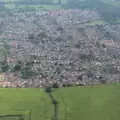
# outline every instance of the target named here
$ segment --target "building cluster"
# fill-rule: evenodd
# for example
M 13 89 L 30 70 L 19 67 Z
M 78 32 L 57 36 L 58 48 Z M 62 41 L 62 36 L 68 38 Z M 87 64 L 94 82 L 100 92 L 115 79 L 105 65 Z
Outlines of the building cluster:
M 76 9 L 72 10 L 71 9 L 67 10 L 63 10 L 43 11 L 30 12 L 26 13 L 25 12 L 21 13 L 13 13 L 13 15 L 8 15 L 0 19 L 2 27 L 0 36 L 0 40 L 5 40 L 9 46 L 9 50 L 10 54 L 8 54 L 7 61 L 13 67 L 20 59 L 21 61 L 28 60 L 33 60 L 33 70 L 40 73 L 32 78 L 32 77 L 27 80 L 22 79 L 18 73 L 15 77 L 15 74 L 10 72 L 5 74 L 1 74 L 0 80 L 0 85 L 6 86 L 23 87 L 42 87 L 47 85 L 51 85 L 57 82 L 61 87 L 67 84 L 74 85 L 86 85 L 103 83 L 111 81 L 111 82 L 120 81 L 119 72 L 120 69 L 119 64 L 116 60 L 120 54 L 119 43 L 120 33 L 119 35 L 120 25 L 113 25 L 115 26 L 107 25 L 86 25 L 82 24 L 89 21 L 96 20 L 100 19 L 100 16 L 96 12 L 88 10 L 80 10 Z M 0 46 L 3 46 L 4 42 L 0 42 Z M 109 67 L 111 71 L 107 71 Z
M 97 13 L 93 11 L 87 10 L 73 9 L 75 10 L 71 9 L 66 10 L 62 9 L 64 10 L 53 10 L 46 12 L 40 13 L 42 12 L 37 12 L 36 15 L 41 16 L 44 18 L 47 17 L 49 19 L 54 18 L 58 21 L 56 22 L 63 24 L 61 23 L 66 24 L 78 24 L 87 22 L 93 20 L 100 19 L 100 17 Z

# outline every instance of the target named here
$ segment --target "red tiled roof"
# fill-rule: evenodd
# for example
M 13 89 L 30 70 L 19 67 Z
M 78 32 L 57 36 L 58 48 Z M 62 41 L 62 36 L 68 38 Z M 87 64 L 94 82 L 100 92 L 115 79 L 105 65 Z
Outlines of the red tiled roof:
M 16 85 L 11 82 L 5 81 L 0 81 L 0 85 L 5 86 L 14 86 Z
M 15 46 L 18 44 L 15 42 L 10 42 L 10 45 Z
M 104 40 L 101 42 L 107 45 L 116 45 L 116 43 L 112 40 Z

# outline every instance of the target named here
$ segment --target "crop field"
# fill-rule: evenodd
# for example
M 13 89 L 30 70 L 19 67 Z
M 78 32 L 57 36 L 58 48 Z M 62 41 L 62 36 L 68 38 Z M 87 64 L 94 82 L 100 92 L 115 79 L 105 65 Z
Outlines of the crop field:
M 119 120 L 120 118 L 120 101 L 120 85 L 118 84 L 114 84 L 112 85 L 104 85 L 89 87 L 82 87 L 64 88 L 58 89 L 53 92 L 53 95 L 55 98 L 59 103 L 58 112 L 59 112 L 58 116 L 59 120 Z M 48 95 L 41 89 L 9 89 L 5 88 L 7 89 L 0 89 L 0 115 L 19 114 L 24 115 L 25 120 L 29 120 L 28 112 L 29 113 L 30 111 L 31 115 L 31 120 L 52 120 L 53 118 L 54 112 L 54 108 Z M 4 120 L 2 119 L 0 118 L 0 120 Z

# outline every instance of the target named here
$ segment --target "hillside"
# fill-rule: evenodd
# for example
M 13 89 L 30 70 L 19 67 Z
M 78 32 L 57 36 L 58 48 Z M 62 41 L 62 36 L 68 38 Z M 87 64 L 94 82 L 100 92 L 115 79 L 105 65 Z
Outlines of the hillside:
M 120 56 L 120 44 L 119 39 L 120 35 L 119 33 L 120 27 L 120 23 L 114 24 L 110 24 L 102 19 L 100 15 L 96 12 L 92 10 L 72 9 L 68 9 L 66 10 L 37 11 L 29 12 L 25 12 L 21 13 L 10 11 L 1 11 L 1 32 L 0 36 L 1 44 L 0 48 L 1 62 L 0 64 L 1 68 L 1 72 L 6 74 L 5 79 L 6 80 L 13 83 L 16 87 L 17 83 L 20 87 L 41 87 L 51 85 L 57 82 L 59 86 L 70 85 L 82 85 L 101 84 L 119 82 L 120 80 L 120 67 L 119 69 L 120 64 L 119 60 Z
M 85 9 L 94 10 L 100 13 L 100 14 L 103 18 L 104 19 L 110 22 L 115 23 L 120 19 L 120 13 L 119 15 L 120 7 L 120 2 L 117 0 L 86 0 L 25 0 L 27 1 L 21 0 L 1 0 L 0 3 L 0 9 L 2 10 L 11 9 L 16 11 L 16 10 L 20 12 L 22 11 L 22 12 L 38 10 L 48 10 L 65 9 L 77 9 L 75 8 L 81 9 Z
M 0 86 L 3 87 L 9 86 L 20 87 L 43 87 L 55 84 L 59 87 L 67 86 L 84 85 L 102 84 L 109 83 L 116 83 L 120 82 L 120 31 L 120 22 L 119 7 L 114 5 L 110 4 L 110 1 L 104 2 L 101 0 L 85 0 L 81 1 L 77 0 L 76 1 L 70 0 L 66 2 L 66 0 L 58 1 L 54 1 L 45 0 L 41 0 L 39 4 L 28 1 L 24 2 L 22 0 L 18 1 L 11 1 L 0 1 L 3 2 L 0 12 L 0 72 L 2 77 L 2 81 L 0 81 Z M 37 0 L 33 2 L 38 2 Z
M 120 102 L 120 87 L 119 83 L 118 85 L 112 84 L 114 85 L 104 85 L 89 87 L 82 87 L 64 88 L 58 89 L 53 92 L 53 95 L 59 103 L 59 112 L 58 116 L 59 120 L 78 120 L 82 119 L 83 120 L 114 120 L 119 120 L 120 118 L 120 113 L 119 115 L 120 110 L 119 105 L 120 105 L 119 100 Z M 53 106 L 51 103 L 51 101 L 47 95 L 43 90 L 37 89 L 0 89 L 0 113 L 1 115 L 6 114 L 20 114 L 25 115 L 26 120 L 28 120 L 28 116 L 29 110 L 31 113 L 31 120 L 49 120 L 53 118 L 54 112 Z M 4 120 L 1 117 L 0 120 Z

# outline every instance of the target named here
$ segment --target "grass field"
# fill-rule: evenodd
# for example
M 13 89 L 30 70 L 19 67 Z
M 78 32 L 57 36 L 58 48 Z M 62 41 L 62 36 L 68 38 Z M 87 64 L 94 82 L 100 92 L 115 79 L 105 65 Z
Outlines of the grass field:
M 59 120 L 120 120 L 120 84 L 116 85 L 115 84 L 111 85 L 104 85 L 89 87 L 81 87 L 65 88 L 57 89 L 57 90 L 53 92 L 53 96 L 59 101 Z M 50 99 L 44 91 L 39 89 L 0 89 L 0 114 L 20 113 L 24 114 L 28 112 L 29 111 L 31 111 L 32 115 L 32 120 L 52 120 L 54 110 Z
M 17 6 L 14 4 L 5 4 L 5 6 L 4 4 L 5 8 L 13 10 L 16 9 L 18 9 L 22 11 L 22 10 L 26 11 L 33 10 L 31 11 L 36 10 L 56 10 L 62 8 L 60 5 L 46 5 L 48 4 L 45 5 L 41 4 L 43 5 L 37 4 L 39 5 L 31 5 L 33 4 L 29 5 L 17 5 Z
M 102 20 L 93 20 L 89 22 L 84 24 L 85 25 L 93 25 L 91 26 L 98 25 L 104 25 L 108 23 L 106 22 L 105 21 L 101 19 Z
M 33 10 L 31 11 L 39 9 L 40 10 L 52 10 L 56 9 L 54 10 L 62 8 L 62 5 L 56 4 L 55 4 L 53 3 L 57 3 L 60 1 L 58 0 L 53 0 L 53 2 L 52 0 L 53 4 L 43 4 L 39 4 L 40 0 L 36 0 L 35 3 L 32 3 L 29 1 L 31 0 L 25 0 L 27 1 L 21 0 L 23 1 L 22 2 L 24 1 L 25 2 L 31 3 L 31 4 L 17 4 L 17 6 L 15 2 L 17 2 L 22 1 L 20 0 L 0 0 L 0 2 L 6 3 L 4 5 L 5 8 L 15 10 L 13 9 L 18 9 L 23 11 L 27 11 L 31 10 L 29 11 Z M 63 4 L 67 3 L 68 0 L 62 0 L 61 3 Z M 37 3 L 38 2 L 38 4 L 34 4 Z
M 108 0 L 102 0 L 103 3 L 117 7 L 120 7 L 120 1 L 119 1 L 115 0 L 117 1 L 113 0 L 115 1 L 111 0 L 112 1 Z
M 6 2 L 6 3 L 10 3 L 10 2 L 18 2 L 21 1 L 21 0 L 0 0 L 0 2 Z M 52 0 L 53 3 L 58 3 L 59 2 L 59 0 Z M 67 3 L 68 2 L 68 0 L 61 0 L 62 3 Z M 40 2 L 41 0 L 34 0 Z M 32 0 L 25 0 L 28 1 L 28 2 Z M 23 0 L 22 0 L 23 1 Z M 43 0 L 42 0 L 43 1 Z
M 52 107 L 51 102 L 49 98 L 42 90 L 38 89 L 0 89 L 0 114 L 21 114 L 23 115 L 30 111 L 31 111 L 32 114 L 31 119 L 34 120 L 48 120 L 52 117 L 53 111 L 53 105 Z
M 30 6 L 24 5 L 20 5 L 16 7 L 18 8 L 16 9 L 28 10 L 32 9 L 35 10 L 39 10 L 37 9 L 44 10 L 54 10 L 55 9 L 56 10 L 61 8 L 61 6 L 59 5 L 54 5 L 56 6 L 52 5 L 28 5 Z

